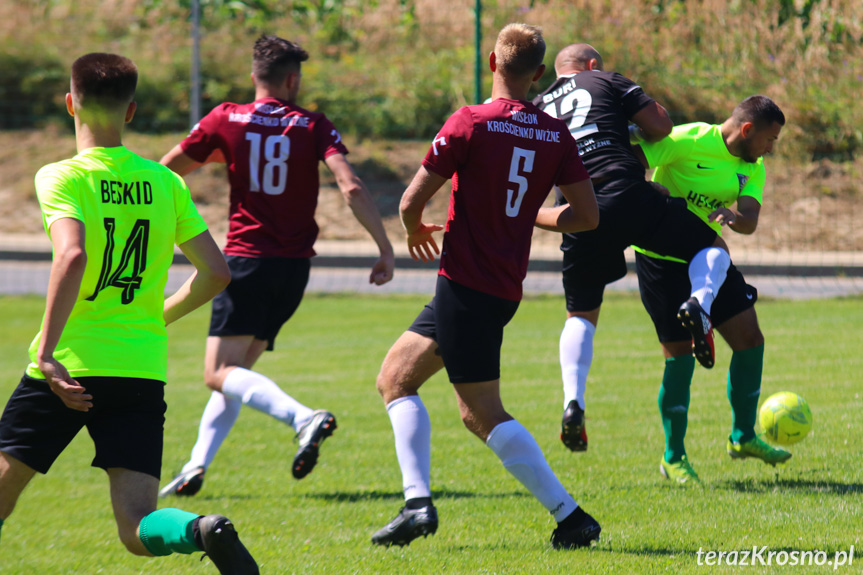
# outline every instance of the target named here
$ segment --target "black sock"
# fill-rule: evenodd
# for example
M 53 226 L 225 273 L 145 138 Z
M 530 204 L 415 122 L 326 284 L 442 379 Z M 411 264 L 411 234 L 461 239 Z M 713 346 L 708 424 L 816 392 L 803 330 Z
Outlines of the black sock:
M 432 505 L 432 501 L 431 497 L 418 497 L 416 498 L 408 499 L 405 504 L 405 507 L 412 510 L 421 508 Z
M 574 528 L 579 526 L 583 521 L 587 515 L 579 505 L 569 516 L 568 516 L 557 524 L 561 527 L 568 528 Z
M 197 546 L 203 551 L 204 547 L 199 524 L 203 516 L 200 516 L 194 520 L 193 519 L 192 528 L 194 541 Z

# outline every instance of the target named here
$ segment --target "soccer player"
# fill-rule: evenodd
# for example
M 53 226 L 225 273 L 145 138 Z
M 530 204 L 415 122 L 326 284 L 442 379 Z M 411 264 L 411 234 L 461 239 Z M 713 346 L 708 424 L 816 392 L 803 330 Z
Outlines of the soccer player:
M 167 353 L 166 326 L 210 300 L 230 281 L 229 269 L 196 209 L 182 179 L 158 163 L 141 158 L 122 146 L 123 127 L 134 117 L 137 69 L 131 60 L 114 54 L 90 53 L 73 62 L 70 93 L 65 96 L 67 109 L 74 118 L 78 153 L 74 158 L 42 167 L 34 179 L 46 229 L 54 248 L 43 323 L 29 350 L 31 362 L 0 418 L 0 524 L 9 517 L 22 491 L 38 471 L 44 474 L 82 427 L 86 427 L 96 447 L 92 465 L 106 470 L 120 541 L 135 555 L 154 556 L 205 551 L 222 574 L 258 574 L 257 564 L 239 540 L 232 523 L 222 515 L 201 516 L 178 509 L 156 509 L 162 455 Z M 166 299 L 164 291 L 175 242 L 197 269 L 178 291 Z
M 567 46 L 558 53 L 555 60 L 556 81 L 546 90 L 534 98 L 534 103 L 552 116 L 564 120 L 578 145 L 579 154 L 591 176 L 600 212 L 600 224 L 595 230 L 563 235 L 561 246 L 563 253 L 563 280 L 567 318 L 560 337 L 559 349 L 564 393 L 561 440 L 571 451 L 585 451 L 588 444 L 584 415 L 586 382 L 593 358 L 593 341 L 598 323 L 605 286 L 626 275 L 624 250 L 635 243 L 691 262 L 692 294 L 708 309 L 714 293 L 722 283 L 729 258 L 723 241 L 686 208 L 685 201 L 669 199 L 645 181 L 645 170 L 633 153 L 630 144 L 631 136 L 654 141 L 666 136 L 673 127 L 665 109 L 629 79 L 617 73 L 604 70 L 602 57 L 591 45 L 580 43 Z M 713 363 L 712 334 L 709 329 L 693 329 L 693 345 L 697 357 L 708 369 Z M 556 204 L 565 204 L 566 199 L 558 194 Z
M 491 103 L 461 108 L 446 121 L 401 200 L 400 211 L 410 253 L 416 260 L 433 261 L 438 248 L 432 234 L 443 227 L 423 222 L 424 205 L 452 177 L 453 185 L 435 296 L 389 350 L 376 382 L 394 429 L 396 452 L 403 478 L 405 505 L 391 522 L 373 535 L 372 542 L 381 545 L 403 545 L 437 530 L 438 520 L 430 489 L 430 419 L 418 392 L 424 381 L 444 367 L 456 393 L 462 420 L 500 459 L 505 467 L 544 505 L 559 523 L 551 538 L 555 548 L 583 547 L 599 537 L 601 526 L 574 501 L 552 471 L 531 434 L 503 408 L 500 395 L 500 352 L 503 330 L 518 309 L 528 260 L 533 225 L 564 232 L 595 228 L 598 214 L 590 180 L 563 122 L 551 118 L 525 99 L 531 84 L 543 74 L 545 46 L 539 27 L 511 23 L 501 31 L 488 61 L 494 77 Z M 571 204 L 567 207 L 539 209 L 555 183 Z
M 296 430 L 299 446 L 290 469 L 297 480 L 309 474 L 317 462 L 320 445 L 336 428 L 335 416 L 327 410 L 312 410 L 285 393 L 275 382 L 252 369 L 264 350 L 272 351 L 277 333 L 298 308 L 308 281 L 311 259 L 318 230 L 314 217 L 319 191 L 318 163 L 322 160 L 335 176 L 338 186 L 353 214 L 375 240 L 381 254 L 371 270 L 369 282 L 380 286 L 393 278 L 394 255 L 379 214 L 369 193 L 346 159 L 347 150 L 338 131 L 323 114 L 311 112 L 296 105 L 301 79 L 301 63 L 310 57 L 299 45 L 275 36 L 263 36 L 255 42 L 252 64 L 255 100 L 247 104 L 223 103 L 204 117 L 187 138 L 163 157 L 161 162 L 183 176 L 211 160 L 227 162 L 230 187 L 229 229 L 224 250 L 233 279 L 229 287 L 215 298 L 206 350 L 204 380 L 212 392 L 201 419 L 198 437 L 188 462 L 160 494 L 194 495 L 200 489 L 207 470 L 238 417 L 241 406 L 246 405 L 267 414 Z
M 762 156 L 770 153 L 785 123 L 784 114 L 774 102 L 765 96 L 756 95 L 745 99 L 721 125 L 694 123 L 675 127 L 670 136 L 654 143 L 642 143 L 636 150 L 648 167 L 655 167 L 654 180 L 669 189 L 671 196 L 685 199 L 689 207 L 702 221 L 702 226 L 720 233 L 724 225 L 736 233 L 751 234 L 756 230 L 766 176 Z M 687 457 L 684 445 L 694 361 L 689 352 L 689 335 L 677 319 L 677 302 L 689 293 L 690 287 L 686 263 L 638 248 L 635 257 L 642 300 L 654 324 L 665 358 L 665 368 L 658 400 L 667 446 L 659 469 L 664 476 L 679 483 L 698 482 L 698 477 Z M 732 430 L 727 442 L 727 452 L 734 459 L 753 457 L 775 466 L 788 460 L 792 455 L 785 450 L 773 448 L 756 435 L 754 428 L 760 391 L 764 349 L 764 337 L 759 327 L 754 307 L 758 291 L 747 283 L 738 269 L 731 263 L 725 281 L 712 306 L 711 317 L 716 327 L 733 351 L 728 377 L 727 392 L 733 415 Z

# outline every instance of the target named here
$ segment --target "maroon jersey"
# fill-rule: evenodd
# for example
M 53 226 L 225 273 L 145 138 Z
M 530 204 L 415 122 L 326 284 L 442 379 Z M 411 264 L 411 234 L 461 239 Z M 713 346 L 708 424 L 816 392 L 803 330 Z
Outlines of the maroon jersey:
M 203 162 L 216 150 L 221 150 L 227 164 L 230 187 L 230 207 L 226 254 L 250 257 L 311 257 L 318 230 L 314 217 L 319 191 L 318 162 L 336 153 L 348 154 L 339 133 L 323 114 L 311 112 L 290 103 L 274 98 L 263 98 L 248 104 L 223 103 L 204 117 L 181 144 L 184 153 L 195 161 Z
M 422 164 L 430 171 L 453 180 L 439 273 L 466 287 L 505 299 L 519 301 L 522 296 L 522 283 L 526 275 L 532 234 L 537 213 L 554 185 L 566 185 L 588 179 L 588 174 L 579 158 L 575 140 L 570 135 L 565 123 L 549 116 L 530 103 L 516 100 L 498 99 L 490 103 L 461 108 L 449 118 L 435 138 Z

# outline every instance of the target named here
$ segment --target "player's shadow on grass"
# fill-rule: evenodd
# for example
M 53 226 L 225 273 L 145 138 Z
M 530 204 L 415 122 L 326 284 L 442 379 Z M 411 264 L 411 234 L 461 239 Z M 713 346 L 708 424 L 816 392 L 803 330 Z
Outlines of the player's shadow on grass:
M 743 493 L 763 493 L 777 491 L 790 492 L 797 491 L 809 493 L 822 493 L 836 495 L 858 494 L 863 493 L 863 483 L 845 483 L 821 480 L 797 479 L 778 478 L 773 480 L 746 480 L 726 481 L 717 485 L 721 489 L 726 489 Z
M 403 492 L 381 491 L 374 491 L 315 493 L 304 494 L 304 497 L 330 501 L 345 502 L 392 500 L 403 500 Z M 432 490 L 432 496 L 434 500 L 452 499 L 487 498 L 491 499 L 521 497 L 529 497 L 529 493 L 521 492 L 506 492 L 484 493 L 443 489 L 437 490 Z

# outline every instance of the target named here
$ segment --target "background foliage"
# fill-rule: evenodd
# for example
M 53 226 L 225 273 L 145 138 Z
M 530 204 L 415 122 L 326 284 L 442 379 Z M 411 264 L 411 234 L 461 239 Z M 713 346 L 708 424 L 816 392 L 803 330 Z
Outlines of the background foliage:
M 482 58 L 492 49 L 497 30 L 511 20 L 542 25 L 549 47 L 548 63 L 559 48 L 573 41 L 589 41 L 605 55 L 606 66 L 633 78 L 672 112 L 675 121 L 721 121 L 738 101 L 756 92 L 774 97 L 789 117 L 780 153 L 800 161 L 828 157 L 835 161 L 852 159 L 862 145 L 863 106 L 857 104 L 863 81 L 863 4 L 853 0 L 484 0 L 482 11 Z M 359 137 L 420 138 L 431 136 L 451 110 L 474 101 L 474 0 L 202 0 L 202 63 L 204 111 L 224 100 L 247 101 L 254 95 L 248 77 L 252 42 L 262 33 L 275 33 L 302 43 L 313 56 L 305 66 L 301 105 L 326 112 L 341 130 Z M 87 51 L 117 51 L 131 56 L 142 71 L 136 129 L 155 133 L 189 127 L 190 1 L 145 0 L 18 0 L 0 5 L 0 129 L 38 127 L 57 121 L 68 127 L 62 103 L 70 63 Z M 537 88 L 546 87 L 554 75 L 548 72 Z M 484 94 L 490 93 L 490 76 L 484 75 Z

